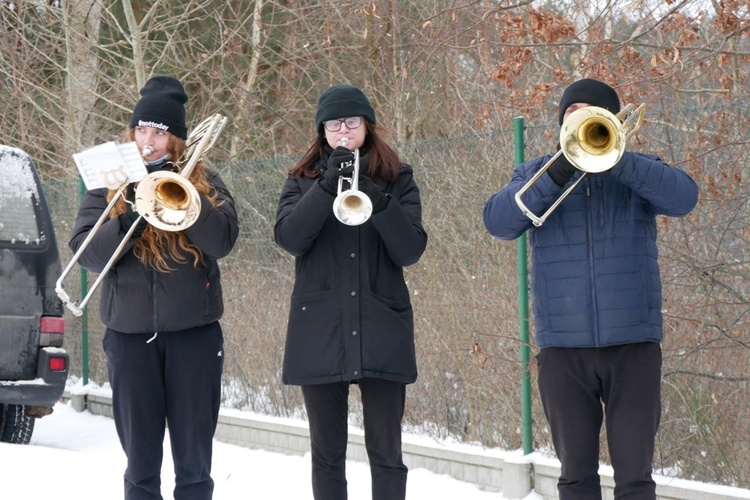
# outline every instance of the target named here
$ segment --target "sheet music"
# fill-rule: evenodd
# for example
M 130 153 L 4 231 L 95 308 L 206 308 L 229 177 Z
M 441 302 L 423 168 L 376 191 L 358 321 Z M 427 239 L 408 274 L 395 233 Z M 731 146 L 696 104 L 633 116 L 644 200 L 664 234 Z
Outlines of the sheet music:
M 147 175 L 147 170 L 143 159 L 135 142 L 129 142 L 120 144 L 111 141 L 87 149 L 73 155 L 74 160 L 88 190 L 106 187 L 115 190 L 123 184 L 137 182 Z

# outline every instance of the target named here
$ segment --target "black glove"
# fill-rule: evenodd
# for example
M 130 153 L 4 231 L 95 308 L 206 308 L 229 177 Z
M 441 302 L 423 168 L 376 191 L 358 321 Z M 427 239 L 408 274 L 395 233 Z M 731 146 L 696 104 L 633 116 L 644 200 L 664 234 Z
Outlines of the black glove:
M 338 146 L 331 154 L 327 161 L 327 167 L 320 182 L 321 188 L 327 193 L 336 196 L 338 188 L 338 180 L 341 175 L 348 175 L 352 173 L 354 164 L 354 153 L 350 150 L 342 146 Z
M 126 210 L 118 216 L 118 218 L 121 228 L 125 232 L 127 232 L 140 215 L 133 210 L 133 204 L 135 201 L 135 191 L 134 184 L 132 183 L 126 187 L 126 200 L 131 203 L 126 203 Z M 144 218 L 141 218 L 136 228 L 133 232 L 132 237 L 140 237 L 148 224 Z
M 376 184 L 368 177 L 364 175 L 360 175 L 358 179 L 358 188 L 371 200 L 373 207 L 372 215 L 373 215 L 384 210 L 387 206 L 390 199 L 390 196 L 381 189 L 381 187 Z
M 547 172 L 555 183 L 559 186 L 565 186 L 572 177 L 576 171 L 576 168 L 567 159 L 564 154 L 561 154 L 549 168 Z

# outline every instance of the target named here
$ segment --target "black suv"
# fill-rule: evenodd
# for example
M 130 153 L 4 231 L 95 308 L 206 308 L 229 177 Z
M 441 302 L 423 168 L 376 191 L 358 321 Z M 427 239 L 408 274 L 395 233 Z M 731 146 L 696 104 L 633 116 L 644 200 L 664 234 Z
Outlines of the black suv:
M 16 148 L 0 145 L 0 442 L 28 444 L 34 427 L 34 419 L 51 413 L 52 407 L 60 398 L 64 389 L 68 372 L 68 353 L 62 348 L 65 326 L 62 301 L 55 294 L 55 283 L 62 270 L 49 208 L 38 173 L 31 158 L 24 152 Z

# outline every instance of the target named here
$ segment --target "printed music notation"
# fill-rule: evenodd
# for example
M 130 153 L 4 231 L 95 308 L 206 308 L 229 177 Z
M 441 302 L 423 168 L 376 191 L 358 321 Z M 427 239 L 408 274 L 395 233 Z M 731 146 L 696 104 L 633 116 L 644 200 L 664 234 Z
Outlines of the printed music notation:
M 143 159 L 135 142 L 121 143 L 107 142 L 73 154 L 73 157 L 87 190 L 102 188 L 116 189 L 127 183 L 140 181 L 148 173 Z

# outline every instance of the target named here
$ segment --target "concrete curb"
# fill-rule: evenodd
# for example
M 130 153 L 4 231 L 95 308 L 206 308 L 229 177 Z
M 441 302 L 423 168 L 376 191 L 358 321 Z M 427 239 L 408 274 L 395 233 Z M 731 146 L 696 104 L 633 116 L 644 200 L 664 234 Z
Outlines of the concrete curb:
M 556 486 L 560 471 L 559 462 L 536 453 L 524 456 L 517 453 L 488 450 L 466 445 L 447 446 L 416 436 L 404 435 L 403 448 L 404 462 L 410 469 L 423 468 L 435 473 L 448 475 L 459 480 L 475 484 L 482 490 L 501 493 L 506 500 L 523 499 L 533 491 L 545 500 L 554 500 L 558 498 Z M 254 449 L 261 449 L 282 454 L 303 455 L 310 450 L 307 424 L 303 421 L 250 414 L 234 410 L 221 410 L 215 437 L 218 441 Z M 723 500 L 750 499 L 750 490 L 723 486 L 718 486 L 655 475 L 658 500 Z M 76 411 L 88 410 L 92 414 L 112 417 L 111 398 L 101 394 L 71 393 L 66 391 L 62 400 L 69 400 Z M 347 455 L 349 460 L 368 462 L 362 431 L 352 430 L 349 435 Z M 614 500 L 614 480 L 610 467 L 601 467 L 603 500 Z

